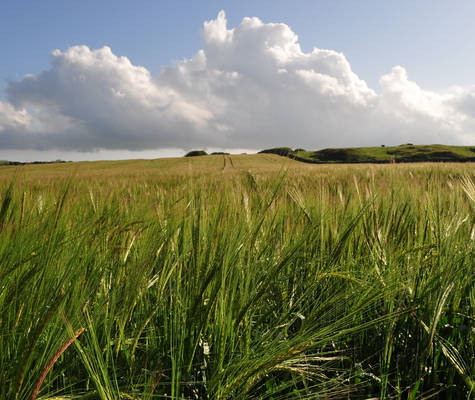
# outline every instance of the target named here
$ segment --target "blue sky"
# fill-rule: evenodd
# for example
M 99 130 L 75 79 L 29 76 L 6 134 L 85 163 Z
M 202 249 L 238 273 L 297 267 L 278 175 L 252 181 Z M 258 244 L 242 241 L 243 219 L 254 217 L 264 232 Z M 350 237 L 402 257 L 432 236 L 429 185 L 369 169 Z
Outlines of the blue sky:
M 200 32 L 204 21 L 214 18 L 221 9 L 225 10 L 230 25 L 235 27 L 245 16 L 257 16 L 265 22 L 285 22 L 299 35 L 299 40 L 304 50 L 311 50 L 314 46 L 342 51 L 352 64 L 354 70 L 375 89 L 380 76 L 398 64 L 407 68 L 413 78 L 423 86 L 436 89 L 455 84 L 475 84 L 475 56 L 475 1 L 420 0 L 416 1 L 382 1 L 378 0 L 346 1 L 342 0 L 293 2 L 273 0 L 209 1 L 95 1 L 91 0 L 71 1 L 29 1 L 3 1 L 0 16 L 0 52 L 3 56 L 0 65 L 0 77 L 3 82 L 20 78 L 27 73 L 35 73 L 48 67 L 50 52 L 55 49 L 64 49 L 70 46 L 85 44 L 92 48 L 108 45 L 117 55 L 126 55 L 134 64 L 146 66 L 152 73 L 158 73 L 163 65 L 188 57 L 201 48 Z
M 38 74 L 51 68 L 51 52 L 56 49 L 65 52 L 72 46 L 84 45 L 93 50 L 108 46 L 114 55 L 127 57 L 134 66 L 144 66 L 154 78 L 159 75 L 162 68 L 192 57 L 203 47 L 202 33 L 204 21 L 215 19 L 221 9 L 225 11 L 228 29 L 239 26 L 244 17 L 257 17 L 264 23 L 285 23 L 297 36 L 303 53 L 310 53 L 314 47 L 333 50 L 344 54 L 355 74 L 378 94 L 382 91 L 378 82 L 382 76 L 391 72 L 394 66 L 403 66 L 409 79 L 425 90 L 443 95 L 454 86 L 469 88 L 475 86 L 475 23 L 475 1 L 459 1 L 423 0 L 417 1 L 279 1 L 109 1 L 19 1 L 3 1 L 0 12 L 0 80 L 2 84 L 0 99 L 6 104 L 11 101 L 17 109 L 23 107 L 29 112 L 44 113 L 43 106 L 31 102 L 31 96 L 26 100 L 11 100 L 18 91 L 15 84 L 22 81 L 25 74 Z M 251 142 L 230 140 L 228 148 L 252 148 Z M 35 151 L 52 150 L 51 142 L 35 145 Z M 224 147 L 225 142 L 207 140 L 206 146 Z M 0 156 L 13 146 L 0 141 Z M 464 140 L 472 140 L 474 134 L 464 126 Z M 185 148 L 179 143 L 165 144 L 162 148 Z M 309 145 L 318 145 L 318 141 L 307 140 Z M 120 150 L 120 146 L 111 145 L 109 149 Z M 464 99 L 473 95 L 464 92 Z M 90 150 L 78 149 L 84 153 Z

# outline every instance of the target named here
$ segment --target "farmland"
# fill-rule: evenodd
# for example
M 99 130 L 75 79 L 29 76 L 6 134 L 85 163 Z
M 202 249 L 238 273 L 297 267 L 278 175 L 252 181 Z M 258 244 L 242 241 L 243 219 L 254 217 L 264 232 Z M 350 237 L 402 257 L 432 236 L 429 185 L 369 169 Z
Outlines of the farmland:
M 449 399 L 469 398 L 475 391 L 474 336 L 475 292 L 475 177 L 473 164 L 448 163 L 311 165 L 272 154 L 228 156 L 224 155 L 170 159 L 90 162 L 0 167 L 0 399 L 60 398 L 65 399 L 361 399 L 365 398 L 418 399 L 440 396 Z

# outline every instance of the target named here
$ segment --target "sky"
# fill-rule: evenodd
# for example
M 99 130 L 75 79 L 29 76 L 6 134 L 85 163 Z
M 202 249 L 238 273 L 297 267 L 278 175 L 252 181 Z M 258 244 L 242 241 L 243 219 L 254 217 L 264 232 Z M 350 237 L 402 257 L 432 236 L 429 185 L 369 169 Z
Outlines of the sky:
M 440 143 L 459 145 L 475 145 L 475 23 L 475 2 L 430 0 L 383 2 L 374 0 L 348 1 L 189 1 L 17 1 L 3 1 L 0 11 L 0 159 L 27 161 L 59 159 L 78 160 L 158 157 L 180 155 L 191 149 L 224 150 L 239 152 L 281 146 L 315 149 L 326 147 Z

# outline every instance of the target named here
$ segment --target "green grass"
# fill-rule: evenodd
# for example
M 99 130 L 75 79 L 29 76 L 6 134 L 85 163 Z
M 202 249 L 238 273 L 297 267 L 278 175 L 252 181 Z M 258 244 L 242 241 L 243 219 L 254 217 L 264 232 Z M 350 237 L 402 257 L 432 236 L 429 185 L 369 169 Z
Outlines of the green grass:
M 292 157 L 297 157 L 303 161 L 326 163 L 372 163 L 390 162 L 394 160 L 395 162 L 446 161 L 475 161 L 475 147 L 465 146 L 429 145 L 408 145 L 385 147 L 371 147 L 337 148 L 325 149 L 317 151 L 309 151 L 301 149 L 294 151 L 288 148 L 279 148 L 264 150 L 264 152 L 272 153 Z
M 474 389 L 474 304 L 475 177 L 472 164 L 350 165 L 318 165 L 304 164 L 271 154 L 234 156 L 220 155 L 193 158 L 35 165 L 1 168 L 0 185 L 0 399 L 30 399 L 50 361 L 81 328 L 85 329 L 58 358 L 39 389 L 39 398 L 110 399 L 242 399 L 379 398 L 420 399 L 438 395 L 450 399 L 469 398 Z

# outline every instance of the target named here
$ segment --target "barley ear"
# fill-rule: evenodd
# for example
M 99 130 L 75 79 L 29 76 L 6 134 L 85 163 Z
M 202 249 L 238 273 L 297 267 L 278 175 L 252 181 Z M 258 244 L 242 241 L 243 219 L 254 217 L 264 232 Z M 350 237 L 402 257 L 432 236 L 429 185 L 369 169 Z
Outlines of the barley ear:
M 36 400 L 40 389 L 43 382 L 49 372 L 58 359 L 64 352 L 80 335 L 84 330 L 84 328 L 80 328 L 68 341 L 64 343 L 62 347 L 58 350 L 50 360 L 46 366 L 37 382 L 37 383 L 32 394 L 31 400 Z

